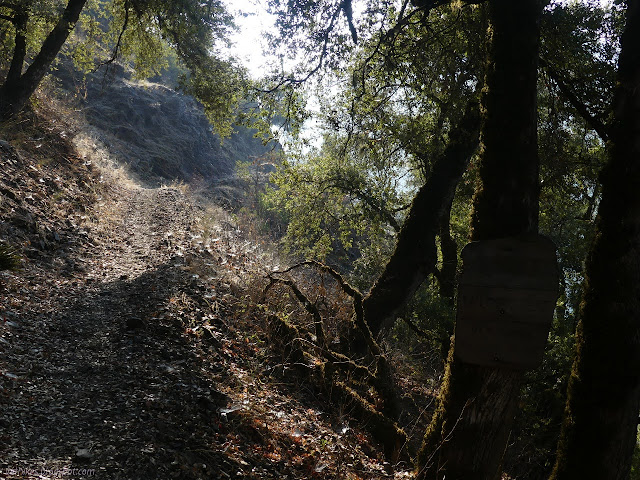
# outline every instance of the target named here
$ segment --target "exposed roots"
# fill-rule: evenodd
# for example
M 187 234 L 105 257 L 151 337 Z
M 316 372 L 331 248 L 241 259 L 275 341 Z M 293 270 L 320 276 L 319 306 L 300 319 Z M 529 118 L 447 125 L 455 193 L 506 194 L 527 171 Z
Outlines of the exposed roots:
M 400 413 L 399 397 L 392 369 L 382 350 L 371 334 L 363 315 L 362 294 L 333 269 L 316 261 L 307 261 L 268 275 L 268 283 L 263 291 L 261 303 L 265 303 L 269 293 L 279 286 L 290 290 L 297 301 L 304 310 L 301 315 L 309 314 L 311 321 L 306 324 L 294 315 L 275 310 L 268 317 L 273 342 L 276 348 L 297 373 L 304 375 L 328 395 L 337 396 L 366 427 L 377 441 L 383 445 L 385 454 L 390 461 L 398 461 L 407 439 L 405 433 L 395 423 Z M 311 283 L 319 294 L 314 302 L 288 274 L 303 267 L 311 267 L 333 278 L 339 291 L 351 298 L 352 310 L 350 317 L 344 316 L 341 320 L 347 324 L 346 333 L 347 338 L 343 338 L 344 328 L 333 342 L 328 341 L 327 326 L 322 314 L 320 304 L 328 305 L 327 299 L 328 295 L 322 279 L 319 284 Z M 339 345 L 350 345 L 344 353 L 331 349 L 331 343 Z M 355 349 L 359 357 L 356 361 L 350 354 L 354 344 L 354 339 L 358 339 L 358 345 Z

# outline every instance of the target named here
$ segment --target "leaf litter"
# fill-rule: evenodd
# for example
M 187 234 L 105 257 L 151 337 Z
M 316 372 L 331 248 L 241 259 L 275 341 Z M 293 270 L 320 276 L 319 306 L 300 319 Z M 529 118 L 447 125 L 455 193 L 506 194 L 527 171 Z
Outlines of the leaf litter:
M 210 206 L 200 205 L 197 197 L 175 187 L 147 189 L 113 180 L 96 159 L 81 158 L 67 140 L 54 142 L 56 126 L 44 124 L 50 142 L 33 145 L 28 141 L 2 154 L 0 173 L 1 204 L 0 239 L 16 246 L 23 259 L 20 271 L 0 274 L 0 479 L 105 477 L 110 479 L 151 478 L 351 479 L 408 478 L 410 467 L 388 465 L 366 433 L 350 422 L 348 412 L 328 404 L 306 385 L 286 382 L 273 375 L 274 361 L 259 328 L 243 317 L 243 278 L 271 266 L 261 260 L 259 246 L 244 238 L 239 228 L 206 219 Z

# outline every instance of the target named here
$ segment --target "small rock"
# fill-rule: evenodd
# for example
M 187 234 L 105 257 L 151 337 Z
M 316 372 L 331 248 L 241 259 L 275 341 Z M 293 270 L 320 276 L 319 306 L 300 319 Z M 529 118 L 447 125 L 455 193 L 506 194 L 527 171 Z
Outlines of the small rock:
M 75 463 L 87 463 L 91 462 L 93 458 L 93 454 L 92 453 L 89 449 L 83 448 L 77 450 L 73 459 L 74 464 Z

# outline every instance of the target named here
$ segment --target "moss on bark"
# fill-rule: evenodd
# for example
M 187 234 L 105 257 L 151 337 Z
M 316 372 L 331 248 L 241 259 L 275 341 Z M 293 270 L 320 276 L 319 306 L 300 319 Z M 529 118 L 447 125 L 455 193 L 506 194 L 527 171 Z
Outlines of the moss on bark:
M 488 57 L 481 109 L 482 113 L 480 183 L 475 195 L 472 219 L 472 240 L 486 240 L 537 232 L 539 187 L 538 176 L 536 96 L 539 25 L 542 3 L 537 0 L 490 0 L 489 5 L 490 17 Z M 501 466 L 516 408 L 523 372 L 464 364 L 455 357 L 455 343 L 452 344 L 447 363 L 445 380 L 439 398 L 439 406 L 426 433 L 417 464 L 419 480 L 495 480 L 501 477 Z
M 566 411 L 552 480 L 567 480 L 581 478 L 596 478 L 606 480 L 628 480 L 636 438 L 640 400 L 640 194 L 640 54 L 640 0 L 628 0 L 627 22 L 623 36 L 614 106 L 614 120 L 608 145 L 609 161 L 601 175 L 602 198 L 596 223 L 596 235 L 586 266 L 586 283 L 576 341 L 577 354 L 569 384 Z
M 375 372 L 371 372 L 367 367 L 360 365 L 347 356 L 331 350 L 326 343 L 324 333 L 318 335 L 318 329 L 323 330 L 321 317 L 317 308 L 291 280 L 280 279 L 270 276 L 270 282 L 263 291 L 264 295 L 276 284 L 283 284 L 292 289 L 297 299 L 313 317 L 316 333 L 315 340 L 309 332 L 299 329 L 283 318 L 274 314 L 269 317 L 272 338 L 278 350 L 289 364 L 300 374 L 308 378 L 323 391 L 330 395 L 337 393 L 341 401 L 349 405 L 353 415 L 364 423 L 365 427 L 384 448 L 385 454 L 390 461 L 397 461 L 406 442 L 406 435 L 395 423 L 400 411 L 400 401 L 391 366 L 378 345 L 373 338 L 363 318 L 361 294 L 348 284 L 338 273 L 326 266 L 315 262 L 303 262 L 283 272 L 276 272 L 281 274 L 303 266 L 312 266 L 332 275 L 340 284 L 344 291 L 354 299 L 354 315 L 353 328 L 366 339 L 365 343 L 369 348 L 369 359 L 374 358 L 376 367 Z M 344 381 L 345 377 L 374 387 L 382 401 L 381 412 L 375 408 Z M 317 359 L 325 360 L 317 369 Z M 307 351 L 314 352 L 316 358 Z
M 432 175 L 413 200 L 408 216 L 399 234 L 395 250 L 384 270 L 363 302 L 364 317 L 373 335 L 377 337 L 391 328 L 395 319 L 394 315 L 412 296 L 428 275 L 436 270 L 437 256 L 435 240 L 440 231 L 442 218 L 446 215 L 458 183 L 467 167 L 470 157 L 477 150 L 480 121 L 477 101 L 473 100 L 468 105 L 460 124 L 453 129 L 450 135 L 451 140 L 442 155 L 435 164 Z

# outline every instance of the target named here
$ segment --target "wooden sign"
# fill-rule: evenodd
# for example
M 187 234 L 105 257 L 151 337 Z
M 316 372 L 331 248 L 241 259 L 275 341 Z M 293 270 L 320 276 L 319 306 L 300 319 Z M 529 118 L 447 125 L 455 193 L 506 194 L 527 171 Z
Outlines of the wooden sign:
M 455 354 L 461 362 L 485 366 L 525 369 L 534 368 L 541 363 L 557 299 L 559 279 L 555 246 L 551 240 L 539 235 L 524 236 L 469 243 L 462 251 L 463 269 L 459 279 L 457 312 L 455 336 Z

